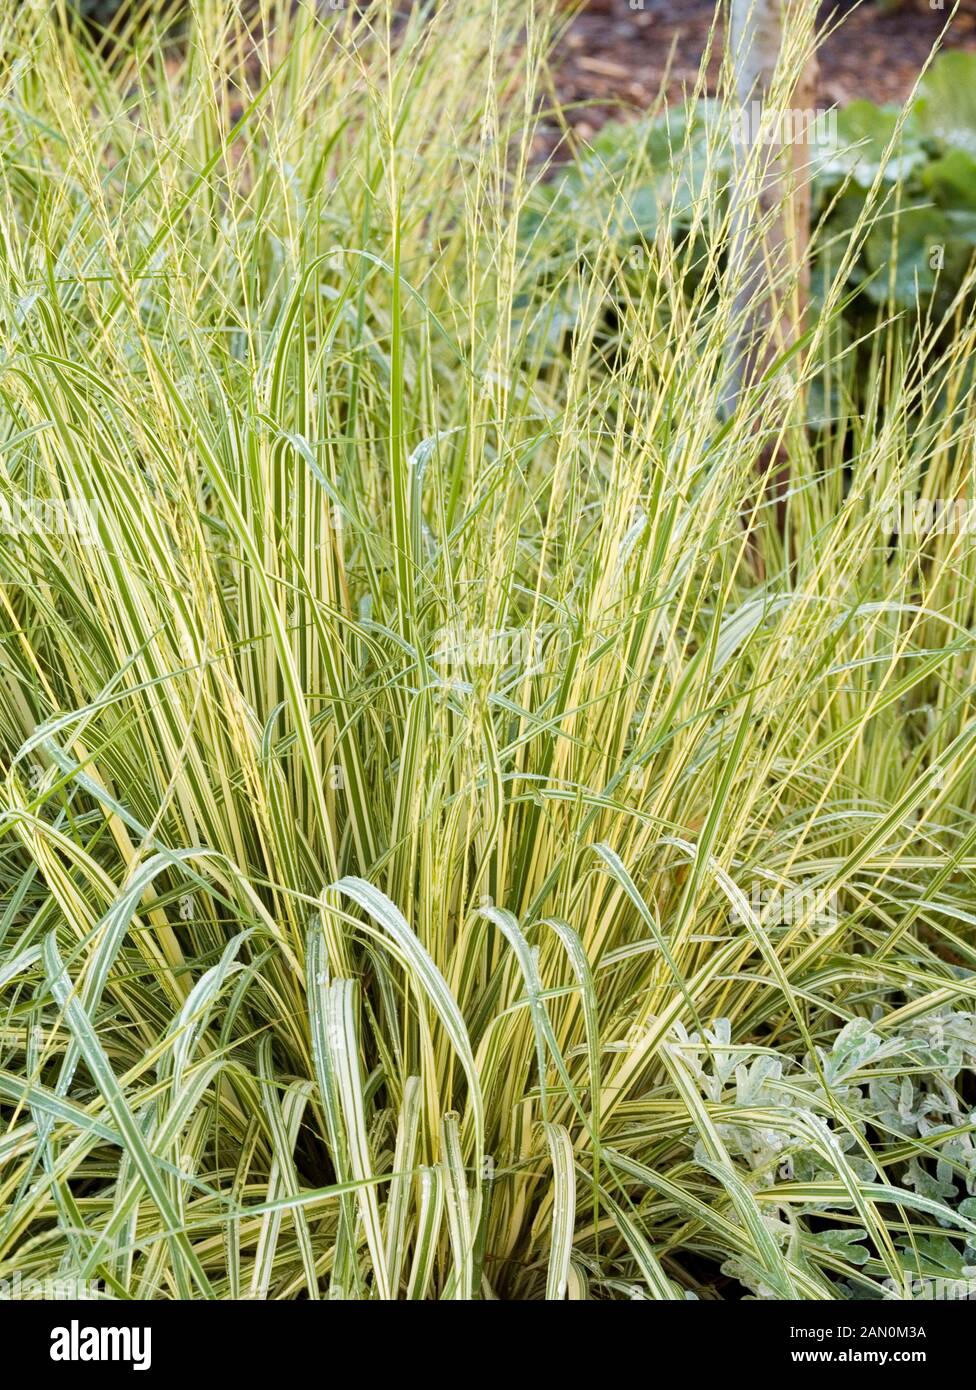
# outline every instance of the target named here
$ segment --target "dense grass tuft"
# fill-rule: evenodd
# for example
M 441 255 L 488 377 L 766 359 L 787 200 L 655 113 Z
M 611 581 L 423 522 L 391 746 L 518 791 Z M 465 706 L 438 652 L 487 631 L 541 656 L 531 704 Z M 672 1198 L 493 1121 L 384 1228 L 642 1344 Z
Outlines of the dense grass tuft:
M 962 499 L 973 486 L 974 322 L 955 299 L 944 321 L 881 317 L 855 353 L 839 333 L 846 269 L 826 288 L 804 357 L 829 408 L 804 429 L 807 392 L 787 360 L 731 423 L 720 424 L 721 357 L 729 326 L 718 177 L 698 180 L 692 234 L 670 237 L 667 209 L 640 276 L 621 264 L 612 226 L 577 240 L 530 212 L 550 20 L 520 0 L 430 6 L 395 26 L 384 3 L 361 13 L 266 2 L 249 38 L 227 4 L 197 0 L 179 50 L 144 28 L 96 51 L 37 5 L 8 7 L 0 24 L 0 503 L 0 1277 L 88 1279 L 127 1297 L 605 1298 L 872 1297 L 976 1264 L 972 1067 L 976 1056 L 973 537 L 964 527 L 894 528 L 894 498 Z M 792 485 L 783 529 L 757 481 L 756 458 L 773 440 L 788 452 Z M 614 173 L 613 199 L 637 197 L 645 174 L 638 159 Z

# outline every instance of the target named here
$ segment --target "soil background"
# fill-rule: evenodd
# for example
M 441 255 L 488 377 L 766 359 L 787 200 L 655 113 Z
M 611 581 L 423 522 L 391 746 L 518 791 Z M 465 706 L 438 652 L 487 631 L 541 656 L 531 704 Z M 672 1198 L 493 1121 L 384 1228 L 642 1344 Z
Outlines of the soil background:
M 557 91 L 562 101 L 570 105 L 569 118 L 577 134 L 585 141 L 608 120 L 637 115 L 654 103 L 666 79 L 667 99 L 674 102 L 695 84 L 710 30 L 718 15 L 718 31 L 721 35 L 724 3 L 714 0 L 589 0 L 569 23 L 557 53 Z M 828 107 L 864 97 L 877 102 L 901 102 L 910 94 L 924 61 L 943 35 L 942 46 L 976 50 L 976 0 L 965 0 L 951 21 L 954 0 L 944 0 L 944 9 L 933 9 L 931 0 L 861 0 L 834 0 L 821 6 L 820 24 L 843 18 L 841 25 L 821 47 L 818 106 Z M 712 91 L 718 75 L 720 48 L 717 44 L 708 71 Z

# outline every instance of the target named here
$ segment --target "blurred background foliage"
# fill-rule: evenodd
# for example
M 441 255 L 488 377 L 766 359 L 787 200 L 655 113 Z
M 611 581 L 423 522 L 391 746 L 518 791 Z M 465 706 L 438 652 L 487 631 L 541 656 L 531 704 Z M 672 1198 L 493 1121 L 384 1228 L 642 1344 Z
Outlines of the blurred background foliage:
M 850 269 L 851 286 L 862 286 L 869 302 L 911 309 L 921 299 L 944 309 L 957 294 L 976 247 L 976 54 L 956 50 L 940 55 L 921 80 L 918 96 L 905 115 L 900 107 L 857 100 L 824 120 L 825 135 L 811 146 L 818 230 L 814 255 L 835 265 L 868 201 L 874 208 L 870 228 Z M 729 179 L 728 141 L 717 126 L 724 118 L 715 102 L 704 100 L 635 121 L 609 122 L 569 166 L 540 188 L 525 223 L 526 235 L 533 235 L 541 219 L 562 226 L 566 244 L 585 249 L 587 236 L 599 236 L 607 222 L 618 238 L 622 263 L 640 270 L 643 252 L 664 231 L 683 240 L 694 230 L 706 233 L 708 220 L 725 217 L 724 198 L 704 200 L 704 189 Z M 622 175 L 642 169 L 647 175 L 642 185 Z M 681 188 L 674 188 L 674 169 L 681 166 Z

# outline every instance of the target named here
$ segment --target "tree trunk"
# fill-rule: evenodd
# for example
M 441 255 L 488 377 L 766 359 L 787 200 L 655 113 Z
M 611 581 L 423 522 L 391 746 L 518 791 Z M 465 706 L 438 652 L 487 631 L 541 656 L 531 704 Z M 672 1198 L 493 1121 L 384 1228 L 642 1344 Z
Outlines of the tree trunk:
M 811 56 L 792 82 L 784 71 L 773 81 L 786 39 L 791 39 L 790 54 L 808 46 L 813 28 L 816 0 L 731 0 L 729 42 L 735 77 L 735 128 L 728 274 L 735 305 L 734 322 L 727 345 L 724 413 L 733 414 L 750 388 L 801 335 L 809 285 L 810 161 L 809 133 L 814 121 L 816 66 Z M 781 463 L 769 447 L 759 461 L 763 472 L 775 464 L 781 474 Z M 768 105 L 772 95 L 783 118 L 778 118 Z M 785 488 L 785 477 L 777 477 L 777 492 Z

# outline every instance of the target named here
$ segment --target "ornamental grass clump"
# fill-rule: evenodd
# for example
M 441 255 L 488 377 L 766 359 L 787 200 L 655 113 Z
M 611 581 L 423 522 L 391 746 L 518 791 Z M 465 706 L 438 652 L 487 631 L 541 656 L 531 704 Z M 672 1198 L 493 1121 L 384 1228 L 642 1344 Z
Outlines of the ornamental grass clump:
M 612 170 L 613 197 L 571 242 L 539 205 L 539 121 L 562 122 L 547 98 L 552 15 L 514 0 L 431 6 L 397 17 L 387 3 L 337 10 L 265 0 L 254 28 L 231 5 L 195 0 L 176 50 L 148 23 L 97 47 L 38 5 L 11 7 L 0 20 L 0 765 L 0 1279 L 76 1279 L 123 1298 L 837 1299 L 904 1295 L 929 1275 L 961 1282 L 976 1262 L 972 1068 L 976 1057 L 973 538 L 966 526 L 914 527 L 904 501 L 966 497 L 973 477 L 972 275 L 938 318 L 881 305 L 853 352 L 841 319 L 850 293 L 844 261 L 822 289 L 801 355 L 779 363 L 723 421 L 723 353 L 733 312 L 725 276 L 723 121 L 702 146 L 677 140 L 661 224 L 635 277 L 610 218 L 647 187 L 640 158 Z M 772 441 L 789 461 L 785 509 L 768 500 L 755 463 Z M 854 249 L 875 225 L 869 199 L 848 234 Z

